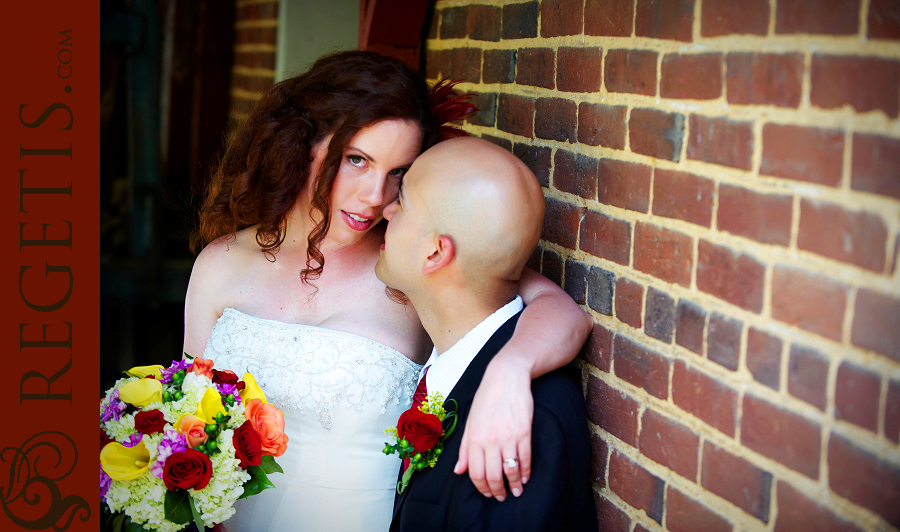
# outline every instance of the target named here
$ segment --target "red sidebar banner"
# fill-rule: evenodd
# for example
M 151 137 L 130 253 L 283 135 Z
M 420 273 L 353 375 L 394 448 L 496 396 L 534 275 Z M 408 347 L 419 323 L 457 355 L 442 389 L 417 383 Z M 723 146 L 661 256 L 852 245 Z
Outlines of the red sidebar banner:
M 0 319 L 3 384 L 0 388 L 0 407 L 4 413 L 0 439 L 0 530 L 100 530 L 101 513 L 98 492 L 99 307 L 100 91 L 99 87 L 100 23 L 99 1 L 31 0 L 4 3 L 3 15 L 7 25 L 1 34 L 4 53 L 0 125 L 2 136 L 3 191 L 0 195 L 0 289 L 2 293 Z

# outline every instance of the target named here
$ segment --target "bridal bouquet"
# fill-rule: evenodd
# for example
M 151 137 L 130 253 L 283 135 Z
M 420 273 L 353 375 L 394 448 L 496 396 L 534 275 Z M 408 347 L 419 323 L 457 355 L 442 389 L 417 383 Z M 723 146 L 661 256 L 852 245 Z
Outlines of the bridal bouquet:
M 114 515 L 112 526 L 116 531 L 146 528 L 161 531 L 179 531 L 193 521 L 201 531 L 233 516 L 235 501 L 274 486 L 266 474 L 283 471 L 273 458 L 284 454 L 287 442 L 282 412 L 268 403 L 252 375 L 246 372 L 241 380 L 232 371 L 213 369 L 213 361 L 186 356 L 187 360 L 174 361 L 168 368 L 158 365 L 133 368 L 108 391 L 100 403 L 101 451 L 100 491 L 102 501 Z

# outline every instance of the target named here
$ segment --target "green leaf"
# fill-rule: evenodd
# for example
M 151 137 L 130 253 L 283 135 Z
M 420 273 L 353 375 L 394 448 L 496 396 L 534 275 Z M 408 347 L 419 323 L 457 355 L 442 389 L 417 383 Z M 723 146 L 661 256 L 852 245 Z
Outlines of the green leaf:
M 164 505 L 165 511 L 165 517 L 170 521 L 177 524 L 186 524 L 190 521 L 192 516 L 191 499 L 186 490 L 179 489 L 175 491 L 166 490 Z
M 190 508 L 193 518 L 194 523 L 196 526 L 199 532 L 205 532 L 205 526 L 200 513 L 197 509 L 193 499 L 189 497 Z
M 239 499 L 246 498 L 259 493 L 258 483 L 255 478 L 252 478 L 243 484 L 243 492 Z
M 264 469 L 260 466 L 249 466 L 247 472 L 251 475 L 251 479 L 244 484 L 244 492 L 241 497 L 242 498 L 257 494 L 267 489 L 276 487 L 268 478 Z
M 400 494 L 406 489 L 413 473 L 415 470 L 415 468 L 411 466 L 406 469 L 403 475 L 400 482 L 398 482 L 397 489 L 397 493 Z
M 188 360 L 186 361 L 191 361 L 196 357 L 194 357 L 190 355 L 186 352 L 183 352 L 184 357 Z
M 283 473 L 283 469 L 280 465 L 276 463 L 274 457 L 270 455 L 262 455 L 262 461 L 260 467 L 267 473 Z
M 122 532 L 142 532 L 144 531 L 143 527 L 139 524 L 131 520 L 130 517 L 126 517 L 123 523 Z
M 123 527 L 123 523 L 126 517 L 125 513 L 117 513 L 112 520 L 112 528 L 113 532 L 122 532 Z

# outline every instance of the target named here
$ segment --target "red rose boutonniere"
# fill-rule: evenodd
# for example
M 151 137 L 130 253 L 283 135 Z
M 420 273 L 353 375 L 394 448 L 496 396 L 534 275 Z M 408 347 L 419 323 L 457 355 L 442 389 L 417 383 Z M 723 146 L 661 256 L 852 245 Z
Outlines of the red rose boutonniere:
M 400 458 L 404 460 L 409 459 L 409 463 L 397 488 L 398 493 L 402 493 L 408 484 L 413 472 L 428 467 L 433 467 L 442 452 L 442 444 L 454 431 L 457 419 L 455 411 L 447 412 L 443 406 L 443 397 L 438 392 L 428 397 L 417 410 L 412 408 L 401 414 L 396 428 L 392 427 L 385 430 L 386 434 L 393 437 L 396 443 L 386 443 L 383 452 L 387 455 L 398 453 Z M 452 420 L 447 430 L 443 430 L 443 421 L 448 418 Z

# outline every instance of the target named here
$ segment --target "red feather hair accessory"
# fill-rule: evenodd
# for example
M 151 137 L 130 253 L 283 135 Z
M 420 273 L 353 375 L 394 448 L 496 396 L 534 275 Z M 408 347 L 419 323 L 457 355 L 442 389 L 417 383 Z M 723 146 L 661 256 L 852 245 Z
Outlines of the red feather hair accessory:
M 460 121 L 479 110 L 467 100 L 472 96 L 468 94 L 459 94 L 452 88 L 464 80 L 450 80 L 443 78 L 436 83 L 431 89 L 429 97 L 431 109 L 440 128 L 439 141 L 455 137 L 468 136 L 467 132 L 458 127 L 451 125 L 451 123 Z

